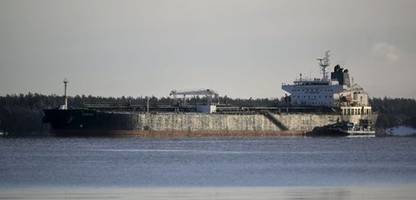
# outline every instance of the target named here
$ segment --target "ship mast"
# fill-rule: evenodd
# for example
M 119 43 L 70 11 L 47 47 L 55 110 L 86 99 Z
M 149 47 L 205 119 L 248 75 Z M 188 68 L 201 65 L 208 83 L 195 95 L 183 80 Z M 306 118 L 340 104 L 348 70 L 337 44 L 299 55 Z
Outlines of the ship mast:
M 63 81 L 64 85 L 64 105 L 62 105 L 61 109 L 66 110 L 68 109 L 67 93 L 67 85 L 69 81 L 65 78 Z
M 326 73 L 326 68 L 329 67 L 330 63 L 329 65 L 329 56 L 330 58 L 329 52 L 331 51 L 327 50 L 325 53 L 325 56 L 322 58 L 317 58 L 318 61 L 322 71 L 322 80 L 328 80 L 327 71 Z

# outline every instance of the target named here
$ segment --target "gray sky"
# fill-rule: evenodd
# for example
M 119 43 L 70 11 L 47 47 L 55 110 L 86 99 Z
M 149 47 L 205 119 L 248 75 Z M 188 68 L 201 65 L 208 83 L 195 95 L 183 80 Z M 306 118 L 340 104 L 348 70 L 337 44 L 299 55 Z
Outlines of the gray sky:
M 332 51 L 331 64 L 340 64 L 349 68 L 354 80 L 365 88 L 371 96 L 411 97 L 416 98 L 416 41 L 416 1 L 390 0 L 289 0 L 285 1 L 273 0 L 164 0 L 135 1 L 121 0 L 26 0 L 0 0 L 0 95 L 33 92 L 48 94 L 62 94 L 62 80 L 66 77 L 70 80 L 69 95 L 88 94 L 106 96 L 135 96 L 146 95 L 167 96 L 172 89 L 187 89 L 210 88 L 232 97 L 282 97 L 281 82 L 290 82 L 301 73 L 305 76 L 320 76 L 316 58 L 321 56 L 327 48 Z

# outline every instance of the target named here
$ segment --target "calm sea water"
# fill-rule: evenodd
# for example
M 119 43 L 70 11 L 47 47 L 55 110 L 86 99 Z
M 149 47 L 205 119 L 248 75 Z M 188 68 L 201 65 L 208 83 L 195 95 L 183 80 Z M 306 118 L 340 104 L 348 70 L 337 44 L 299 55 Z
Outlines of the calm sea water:
M 416 184 L 416 138 L 402 137 L 362 138 L 270 138 L 218 139 L 160 139 L 126 138 L 49 138 L 0 138 L 0 189 L 14 189 L 35 187 L 54 188 L 172 188 L 265 188 L 340 187 L 390 187 L 401 185 L 412 187 Z
M 0 139 L 0 187 L 41 185 L 48 186 L 229 186 L 335 186 L 373 184 L 397 184 L 416 183 L 416 138 L 385 137 L 387 138 L 290 138 L 268 139 L 199 139 L 155 140 L 136 138 L 32 138 Z

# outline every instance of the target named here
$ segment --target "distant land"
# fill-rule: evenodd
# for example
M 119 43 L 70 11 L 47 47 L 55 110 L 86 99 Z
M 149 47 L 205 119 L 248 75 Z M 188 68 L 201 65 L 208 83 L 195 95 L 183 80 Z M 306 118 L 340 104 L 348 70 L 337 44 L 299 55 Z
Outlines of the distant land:
M 56 95 L 46 95 L 34 93 L 0 96 L 0 131 L 8 133 L 12 135 L 46 135 L 48 132 L 48 126 L 42 123 L 43 109 L 50 108 L 56 108 L 63 103 L 63 97 Z M 370 101 L 374 111 L 378 112 L 379 116 L 375 126 L 379 129 L 385 129 L 398 126 L 407 126 L 416 128 L 416 100 L 404 98 L 386 98 L 372 98 Z M 93 104 L 102 104 L 115 106 L 146 105 L 146 97 L 108 97 L 77 95 L 68 98 L 69 106 L 73 108 L 81 108 Z M 281 105 L 282 101 L 276 98 L 254 98 L 244 99 L 224 96 L 219 98 L 221 103 L 236 106 L 247 106 L 245 107 L 255 106 L 259 107 L 264 106 L 276 106 Z M 148 97 L 150 106 L 174 104 L 175 100 L 169 97 Z M 188 100 L 190 104 L 202 103 L 206 100 L 196 97 Z

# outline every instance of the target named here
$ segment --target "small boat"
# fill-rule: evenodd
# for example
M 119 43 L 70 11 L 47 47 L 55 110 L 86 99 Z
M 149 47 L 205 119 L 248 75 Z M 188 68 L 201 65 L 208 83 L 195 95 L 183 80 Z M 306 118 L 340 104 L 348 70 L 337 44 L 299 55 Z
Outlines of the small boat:
M 360 136 L 371 137 L 375 136 L 375 130 L 373 130 L 369 127 L 366 127 L 360 126 L 350 122 L 339 122 L 337 123 L 315 128 L 307 135 L 314 136 Z

